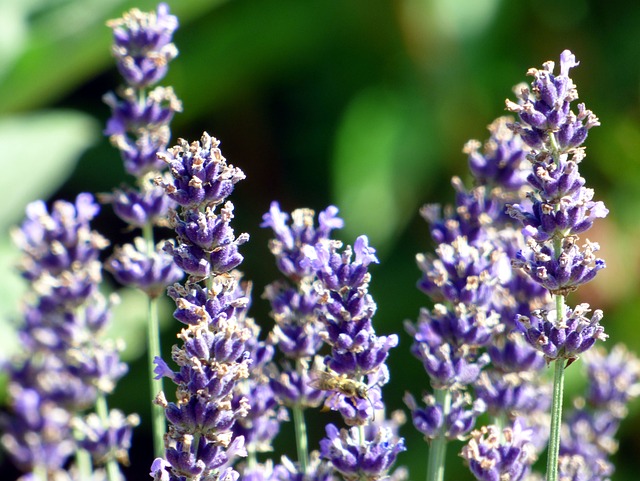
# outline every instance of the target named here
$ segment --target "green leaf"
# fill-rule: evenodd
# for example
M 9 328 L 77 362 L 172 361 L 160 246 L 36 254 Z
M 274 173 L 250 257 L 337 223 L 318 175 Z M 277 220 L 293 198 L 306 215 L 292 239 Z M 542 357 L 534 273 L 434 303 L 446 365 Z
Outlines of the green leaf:
M 135 7 L 145 11 L 155 10 L 158 2 L 150 0 L 129 1 L 117 0 L 72 0 L 55 2 L 30 0 L 35 4 L 30 13 L 31 22 L 25 25 L 24 18 L 27 12 L 26 6 L 17 7 L 24 0 L 16 0 L 8 5 L 12 7 L 9 11 L 19 24 L 13 26 L 13 30 L 19 30 L 11 36 L 22 40 L 13 51 L 14 56 L 21 54 L 7 65 L 3 76 L 0 70 L 0 111 L 8 112 L 38 107 L 58 98 L 101 71 L 111 66 L 111 31 L 104 23 L 109 19 L 119 17 L 123 12 Z M 191 20 L 221 4 L 224 0 L 180 0 L 171 12 L 178 16 L 182 27 L 186 26 Z
M 345 234 L 350 240 L 363 233 L 368 235 L 377 249 L 387 249 L 391 240 L 396 236 L 415 213 L 418 205 L 424 201 L 422 193 L 432 170 L 438 168 L 438 163 L 425 159 L 425 155 L 436 156 L 436 149 L 424 145 L 434 145 L 432 138 L 434 129 L 427 126 L 433 121 L 424 114 L 430 110 L 421 105 L 416 107 L 409 102 L 413 97 L 383 88 L 372 87 L 363 91 L 351 101 L 338 128 L 335 151 L 332 167 L 332 178 L 335 200 L 345 221 Z
M 0 168 L 4 174 L 0 178 L 0 190 L 10 202 L 0 203 L 0 225 L 5 233 L 8 227 L 18 222 L 24 216 L 24 208 L 28 202 L 38 199 L 47 199 L 67 179 L 81 153 L 94 143 L 99 133 L 97 125 L 94 119 L 82 113 L 71 111 L 50 111 L 30 114 L 8 116 L 0 119 L 0 143 L 3 151 L 0 160 Z

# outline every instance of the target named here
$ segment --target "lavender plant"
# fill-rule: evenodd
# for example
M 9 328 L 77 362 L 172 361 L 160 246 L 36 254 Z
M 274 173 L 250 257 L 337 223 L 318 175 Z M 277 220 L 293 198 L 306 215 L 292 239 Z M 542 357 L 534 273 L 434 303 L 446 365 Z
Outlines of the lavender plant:
M 160 341 L 157 298 L 165 293 L 167 287 L 180 279 L 184 275 L 168 254 L 161 249 L 164 242 L 155 244 L 153 227 L 166 225 L 168 212 L 174 203 L 154 180 L 167 166 L 157 155 L 165 151 L 170 139 L 170 123 L 175 112 L 181 111 L 181 104 L 170 87 L 154 86 L 166 76 L 169 62 L 177 56 L 178 50 L 171 41 L 178 24 L 177 18 L 169 13 L 169 6 L 161 2 L 155 12 L 144 13 L 135 8 L 107 24 L 113 31 L 112 53 L 125 83 L 119 90 L 119 96 L 111 92 L 104 96 L 105 103 L 110 106 L 112 114 L 105 131 L 112 143 L 120 152 L 126 172 L 135 178 L 136 187 L 125 186 L 108 195 L 102 195 L 101 200 L 112 204 L 115 214 L 132 228 L 141 228 L 143 236 L 135 238 L 133 243 L 117 247 L 104 265 L 121 284 L 139 289 L 149 297 L 147 331 L 150 374 L 153 369 L 153 360 L 160 355 Z M 159 406 L 152 405 L 155 455 L 160 456 L 163 450 L 163 437 L 166 429 L 163 413 Z M 150 376 L 151 398 L 162 390 L 162 380 Z
M 102 337 L 110 317 L 110 308 L 115 299 L 106 299 L 98 290 L 102 276 L 98 253 L 108 245 L 107 240 L 91 228 L 90 223 L 100 209 L 91 195 L 85 193 L 78 196 L 75 202 L 56 201 L 50 210 L 39 200 L 27 206 L 27 217 L 20 228 L 14 231 L 14 240 L 23 253 L 21 274 L 29 283 L 30 291 L 24 307 L 24 322 L 19 330 L 19 337 L 25 351 L 5 367 L 9 372 L 9 388 L 11 415 L 2 417 L 3 431 L 2 444 L 28 479 L 40 481 L 72 478 L 93 479 L 93 462 L 96 467 L 106 466 L 108 481 L 120 480 L 118 461 L 127 465 L 132 429 L 138 422 L 136 415 L 126 417 L 118 410 L 108 411 L 106 396 L 112 392 L 117 382 L 127 371 L 127 366 L 118 359 L 121 346 Z
M 120 283 L 141 289 L 149 298 L 149 355 L 155 368 L 152 377 L 155 458 L 149 475 L 157 481 L 312 481 L 405 479 L 408 473 L 395 462 L 407 447 L 399 429 L 405 418 L 402 412 L 388 413 L 382 390 L 392 377 L 386 361 L 399 340 L 397 334 L 378 336 L 372 322 L 378 306 L 369 292 L 370 267 L 380 262 L 366 235 L 344 247 L 332 234 L 345 224 L 333 205 L 318 214 L 307 208 L 285 213 L 274 200 L 260 225 L 274 230 L 269 247 L 284 278 L 264 288 L 274 324 L 266 340 L 260 339 L 261 325 L 249 317 L 252 284 L 238 270 L 244 259 L 239 249 L 250 237 L 233 233 L 234 206 L 228 199 L 245 174 L 224 159 L 217 140 L 206 133 L 195 143 L 180 139 L 168 150 L 171 118 L 182 108 L 171 87 L 157 87 L 178 51 L 171 41 L 178 22 L 164 3 L 152 13 L 133 10 L 110 22 L 114 37 L 113 53 L 126 85 L 104 97 L 112 112 L 105 132 L 120 151 L 127 172 L 137 184 L 102 197 L 127 224 L 144 235 L 117 249 L 104 265 Z M 530 71 L 532 85 L 516 87 L 517 102 L 507 101 L 507 108 L 518 118 L 500 117 L 489 126 L 489 140 L 465 144 L 473 184 L 469 189 L 458 176 L 451 181 L 456 193 L 454 207 L 426 206 L 421 209 L 436 247 L 433 253 L 418 254 L 419 288 L 432 300 L 420 310 L 417 322 L 404 322 L 413 342 L 410 351 L 423 364 L 431 390 L 403 396 L 414 426 L 428 442 L 427 481 L 444 481 L 446 451 L 455 444 L 471 475 L 482 481 L 531 481 L 540 479 L 533 465 L 547 448 L 547 480 L 605 481 L 614 473 L 615 436 L 630 401 L 640 394 L 640 362 L 621 345 L 607 353 L 593 345 L 605 338 L 601 311 L 583 303 L 569 307 L 565 298 L 606 266 L 597 256 L 598 245 L 578 238 L 608 212 L 578 172 L 588 131 L 600 122 L 583 104 L 571 107 L 578 94 L 568 71 L 579 64 L 571 52 L 563 51 L 557 76 L 552 61 Z M 8 362 L 10 414 L 2 416 L 2 444 L 29 481 L 123 479 L 117 463 L 126 464 L 135 418 L 107 408 L 106 398 L 127 368 L 118 358 L 119 345 L 102 339 L 111 304 L 98 290 L 102 280 L 99 254 L 109 243 L 89 226 L 99 209 L 90 194 L 81 194 L 74 202 L 32 203 L 15 239 L 25 255 L 21 271 L 31 288 L 18 336 L 30 354 Z M 169 357 L 160 353 L 156 302 L 165 292 L 175 303 L 173 318 L 182 325 Z M 581 356 L 587 372 L 588 388 L 562 419 L 564 371 Z M 296 449 L 277 460 L 269 454 L 291 411 Z M 326 433 L 311 451 L 306 421 L 320 405 L 334 416 L 319 417 Z M 175 239 L 155 244 L 153 228 L 171 227 Z M 166 376 L 175 386 L 175 395 L 164 390 L 159 381 Z M 553 383 L 544 373 L 553 364 Z
M 189 144 L 184 139 L 160 157 L 169 164 L 173 180 L 170 184 L 158 178 L 157 182 L 180 207 L 170 216 L 177 235 L 174 243 L 165 243 L 165 249 L 188 276 L 184 285 L 173 285 L 169 293 L 176 303 L 175 318 L 187 326 L 178 335 L 183 344 L 172 349 L 172 358 L 179 368 L 175 372 L 159 357 L 155 359 L 157 376 L 169 377 L 176 385 L 176 402 L 169 402 L 161 391 L 155 402 L 162 407 L 170 424 L 166 435 L 164 456 L 153 461 L 151 476 L 157 480 L 237 479 L 237 474 L 231 466 L 235 456 L 246 455 L 243 436 L 235 436 L 232 429 L 236 420 L 246 416 L 249 406 L 245 397 L 232 404 L 234 386 L 241 379 L 248 377 L 250 359 L 246 344 L 252 333 L 242 322 L 242 313 L 248 302 L 245 291 L 239 284 L 240 274 L 233 270 L 244 260 L 237 247 L 249 239 L 245 233 L 236 238 L 230 224 L 233 217 L 233 205 L 229 202 L 221 205 L 232 191 L 236 183 L 244 178 L 243 171 L 227 164 L 218 147 L 218 141 L 204 133 L 200 141 Z
M 517 322 L 528 343 L 543 353 L 547 362 L 555 363 L 554 383 L 547 468 L 547 481 L 557 481 L 564 378 L 565 368 L 597 341 L 607 339 L 603 328 L 599 323 L 603 313 L 598 309 L 588 318 L 589 304 L 582 304 L 572 309 L 565 306 L 565 296 L 595 277 L 596 273 L 605 266 L 604 261 L 596 257 L 599 245 L 587 241 L 580 247 L 578 235 L 588 230 L 596 219 L 605 217 L 608 212 L 601 201 L 593 201 L 594 191 L 584 187 L 586 180 L 579 175 L 578 166 L 585 156 L 584 142 L 590 129 L 599 124 L 598 118 L 581 103 L 577 105 L 578 114 L 571 111 L 571 103 L 578 97 L 576 88 L 569 75 L 569 70 L 578 65 L 574 55 L 566 49 L 560 56 L 560 71 L 557 76 L 553 74 L 554 62 L 546 62 L 541 70 L 530 69 L 528 73 L 534 77 L 531 87 L 516 87 L 519 103 L 507 101 L 507 108 L 518 114 L 519 119 L 512 127 L 531 149 L 528 157 L 532 164 L 532 170 L 527 179 L 533 190 L 528 196 L 529 204 L 514 204 L 509 207 L 509 214 L 522 222 L 528 245 L 516 254 L 513 266 L 521 269 L 554 296 L 555 309 L 533 311 L 530 316 L 520 316 Z
M 314 212 L 309 209 L 298 209 L 289 214 L 281 211 L 278 202 L 273 202 L 268 213 L 264 214 L 261 226 L 271 228 L 276 236 L 270 242 L 270 248 L 280 272 L 287 277 L 288 281 L 274 282 L 266 287 L 264 297 L 269 300 L 275 325 L 270 334 L 270 341 L 286 358 L 279 368 L 272 364 L 270 382 L 275 398 L 281 405 L 289 408 L 293 415 L 296 443 L 297 465 L 290 463 L 292 470 L 303 474 L 310 473 L 310 463 L 304 410 L 317 407 L 324 401 L 325 392 L 313 384 L 322 384 L 322 372 L 318 355 L 323 344 L 322 325 L 316 314 L 319 294 L 314 288 L 315 273 L 303 252 L 306 247 L 328 239 L 332 230 L 343 227 L 343 221 L 337 215 L 337 208 L 331 206 L 318 215 L 318 227 L 314 226 Z
M 279 282 L 268 286 L 265 294 L 271 302 L 276 325 L 271 337 L 288 359 L 274 379 L 275 392 L 281 403 L 292 408 L 295 423 L 298 463 L 285 462 L 290 477 L 295 472 L 307 479 L 325 479 L 334 472 L 346 479 L 382 479 L 387 476 L 398 454 L 405 449 L 403 439 L 398 436 L 399 419 L 375 421 L 375 409 L 384 414 L 380 388 L 388 379 L 388 371 L 384 363 L 390 349 L 397 344 L 397 335 L 377 337 L 370 322 L 376 307 L 367 290 L 369 280 L 368 265 L 378 261 L 365 236 L 358 237 L 354 246 L 355 260 L 350 245 L 340 254 L 341 243 L 330 238 L 331 230 L 344 226 L 336 207 L 330 206 L 318 215 L 318 227 L 314 227 L 314 212 L 309 209 L 297 209 L 290 215 L 282 212 L 277 203 L 272 203 L 270 211 L 263 216 L 263 226 L 272 228 L 276 237 L 270 245 L 280 270 L 295 284 L 295 288 Z M 320 450 L 308 454 L 304 409 L 316 407 L 324 400 L 326 408 L 340 412 L 349 429 L 340 429 L 331 423 L 326 426 L 327 437 L 320 441 Z M 331 350 L 321 361 L 320 351 L 324 342 Z M 398 471 L 393 476 L 399 480 L 404 472 Z

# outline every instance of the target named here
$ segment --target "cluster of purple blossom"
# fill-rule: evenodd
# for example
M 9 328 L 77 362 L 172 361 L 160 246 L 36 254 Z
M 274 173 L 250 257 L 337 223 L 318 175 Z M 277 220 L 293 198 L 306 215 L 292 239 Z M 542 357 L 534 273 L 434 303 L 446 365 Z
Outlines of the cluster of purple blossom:
M 171 39 L 178 22 L 163 3 L 152 14 L 133 10 L 109 24 L 115 34 L 113 52 L 126 86 L 104 98 L 113 111 L 105 132 L 121 153 L 126 170 L 137 183 L 101 197 L 127 224 L 144 232 L 133 243 L 117 248 L 105 265 L 120 283 L 141 289 L 152 303 L 166 291 L 175 304 L 174 318 L 183 324 L 171 353 L 174 368 L 153 349 L 153 331 L 149 335 L 154 367 L 156 455 L 149 474 L 157 481 L 238 480 L 264 481 L 401 480 L 408 475 L 395 461 L 407 446 L 398 431 L 404 420 L 403 412 L 386 413 L 382 390 L 391 377 L 386 362 L 399 337 L 377 335 L 372 322 L 377 306 L 369 292 L 370 266 L 379 262 L 365 235 L 346 247 L 331 234 L 345 224 L 333 205 L 317 214 L 307 208 L 286 213 L 273 201 L 260 226 L 274 231 L 269 247 L 284 278 L 265 287 L 263 297 L 270 302 L 273 329 L 261 340 L 258 324 L 248 316 L 252 286 L 238 270 L 248 234 L 234 235 L 234 207 L 228 199 L 245 174 L 224 159 L 216 139 L 204 133 L 199 141 L 169 146 L 171 118 L 181 107 L 171 88 L 155 87 L 178 52 Z M 472 140 L 465 147 L 474 184 L 469 190 L 458 177 L 452 181 L 457 197 L 454 207 L 426 206 L 421 210 L 437 246 L 433 253 L 416 256 L 422 276 L 417 285 L 433 302 L 420 310 L 417 323 L 404 323 L 413 340 L 411 351 L 425 368 L 432 391 L 404 397 L 415 428 L 429 441 L 427 481 L 443 481 L 447 443 L 464 441 L 460 452 L 474 478 L 483 481 L 539 479 L 531 467 L 547 445 L 551 467 L 547 480 L 601 481 L 611 475 L 616 432 L 630 400 L 640 394 L 640 362 L 620 344 L 607 353 L 593 345 L 605 337 L 601 312 L 583 304 L 565 307 L 565 296 L 590 280 L 604 267 L 595 242 L 579 243 L 577 238 L 608 212 L 579 174 L 578 165 L 585 156 L 583 142 L 598 120 L 582 103 L 572 110 L 577 93 L 568 71 L 579 64 L 569 51 L 562 52 L 557 76 L 552 61 L 529 71 L 533 84 L 515 88 L 519 101 L 506 104 L 519 118 L 501 117 L 489 126 L 490 138 L 484 145 Z M 98 290 L 101 280 L 100 252 L 108 243 L 89 226 L 99 209 L 89 194 L 80 194 L 74 204 L 58 201 L 49 212 L 43 202 L 32 203 L 15 239 L 25 255 L 21 270 L 31 287 L 19 336 L 29 355 L 8 361 L 10 414 L 2 417 L 2 444 L 29 480 L 123 479 L 116 463 L 126 463 L 135 418 L 106 408 L 106 398 L 127 368 L 118 358 L 118 346 L 100 336 L 108 322 L 110 304 Z M 588 390 L 561 424 L 562 372 L 580 356 L 587 369 Z M 320 406 L 339 414 L 340 422 L 328 422 L 316 449 L 309 450 L 305 417 Z M 261 460 L 291 415 L 295 432 L 296 451 L 276 460 Z M 158 225 L 174 229 L 175 239 L 154 244 L 153 227 Z M 553 387 L 542 370 L 552 362 L 557 366 Z M 175 384 L 175 396 L 166 396 L 161 378 Z

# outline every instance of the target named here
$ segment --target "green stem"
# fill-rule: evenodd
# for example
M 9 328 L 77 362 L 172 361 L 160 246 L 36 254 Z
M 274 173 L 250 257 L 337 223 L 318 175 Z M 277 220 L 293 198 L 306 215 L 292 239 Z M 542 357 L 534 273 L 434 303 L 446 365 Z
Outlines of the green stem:
M 292 408 L 294 423 L 296 443 L 298 461 L 302 472 L 304 476 L 307 472 L 309 462 L 308 455 L 308 442 L 306 426 L 303 410 L 301 406 L 297 405 Z
M 550 434 L 547 459 L 547 481 L 558 481 L 558 463 L 560 443 L 560 437 L 563 402 L 565 360 L 561 358 L 554 361 L 554 381 L 551 414 Z M 557 313 L 557 321 L 560 322 L 564 317 L 564 296 L 556 295 L 555 297 Z
M 154 400 L 159 392 L 163 391 L 163 378 L 155 379 L 154 368 L 154 361 L 156 357 L 161 357 L 161 345 L 159 324 L 158 303 L 158 298 L 149 297 L 148 308 L 147 338 L 148 348 L 148 360 L 150 384 L 152 428 L 153 437 L 154 453 L 155 457 L 164 457 L 164 437 L 166 430 L 166 421 L 164 411 L 162 406 L 155 404 Z M 148 255 L 152 255 L 155 249 L 153 227 L 150 223 L 143 227 L 143 235 L 146 242 Z
M 163 391 L 163 383 L 162 378 L 156 379 L 153 373 L 155 356 L 160 357 L 160 341 L 158 315 L 158 298 L 149 298 L 149 311 L 148 315 L 149 319 L 148 326 L 148 359 L 150 374 L 151 404 L 152 408 L 152 424 L 154 451 L 155 457 L 164 457 L 164 437 L 166 430 L 166 421 L 163 408 L 154 402 L 155 398 L 159 392 Z
M 105 393 L 101 392 L 98 395 L 96 402 L 96 412 L 105 427 L 109 426 L 109 419 L 107 403 Z M 111 456 L 106 460 L 107 481 L 120 481 L 120 472 L 117 461 Z
M 442 406 L 443 416 L 443 425 L 437 437 L 431 443 L 428 455 L 427 477 L 427 481 L 444 481 L 444 476 L 447 440 L 446 437 L 446 417 L 449 413 L 451 400 L 451 392 L 447 389 L 438 389 L 434 391 L 437 404 Z

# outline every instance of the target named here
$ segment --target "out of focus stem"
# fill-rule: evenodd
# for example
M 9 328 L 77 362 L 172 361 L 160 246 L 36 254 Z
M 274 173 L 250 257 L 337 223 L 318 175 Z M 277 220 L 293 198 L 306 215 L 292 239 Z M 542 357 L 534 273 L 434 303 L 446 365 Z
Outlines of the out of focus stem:
M 105 392 L 100 392 L 96 400 L 96 413 L 99 417 L 104 427 L 107 427 L 109 423 L 109 415 Z M 120 472 L 117 461 L 111 456 L 106 463 L 107 481 L 120 481 Z
M 561 358 L 555 360 L 553 394 L 551 412 L 550 436 L 549 441 L 547 463 L 547 481 L 558 481 L 558 463 L 560 443 L 560 435 L 562 415 L 563 400 L 565 359 Z M 557 318 L 557 322 L 562 322 L 565 314 L 564 296 L 559 295 L 555 295 Z
M 307 472 L 309 462 L 308 455 L 308 442 L 306 426 L 303 409 L 301 406 L 297 405 L 292 408 L 294 420 L 295 437 L 296 441 L 297 456 L 301 471 L 304 476 Z
M 436 403 L 442 407 L 443 419 L 443 424 L 437 437 L 431 442 L 428 455 L 427 477 L 427 481 L 444 481 L 444 477 L 447 439 L 446 436 L 446 418 L 449 414 L 451 399 L 451 392 L 447 389 L 435 389 L 435 395 Z
M 151 398 L 152 431 L 153 435 L 154 454 L 156 458 L 160 457 L 164 457 L 164 437 L 166 430 L 166 421 L 164 411 L 162 406 L 156 404 L 154 401 L 159 392 L 163 391 L 163 382 L 162 377 L 156 379 L 154 372 L 154 362 L 156 357 L 161 357 L 161 346 L 158 313 L 158 299 L 155 297 L 149 297 L 148 306 L 148 330 L 147 334 L 148 350 L 148 358 Z M 147 247 L 147 254 L 152 255 L 154 251 L 154 241 L 153 228 L 151 224 L 148 224 L 143 227 L 143 234 Z

